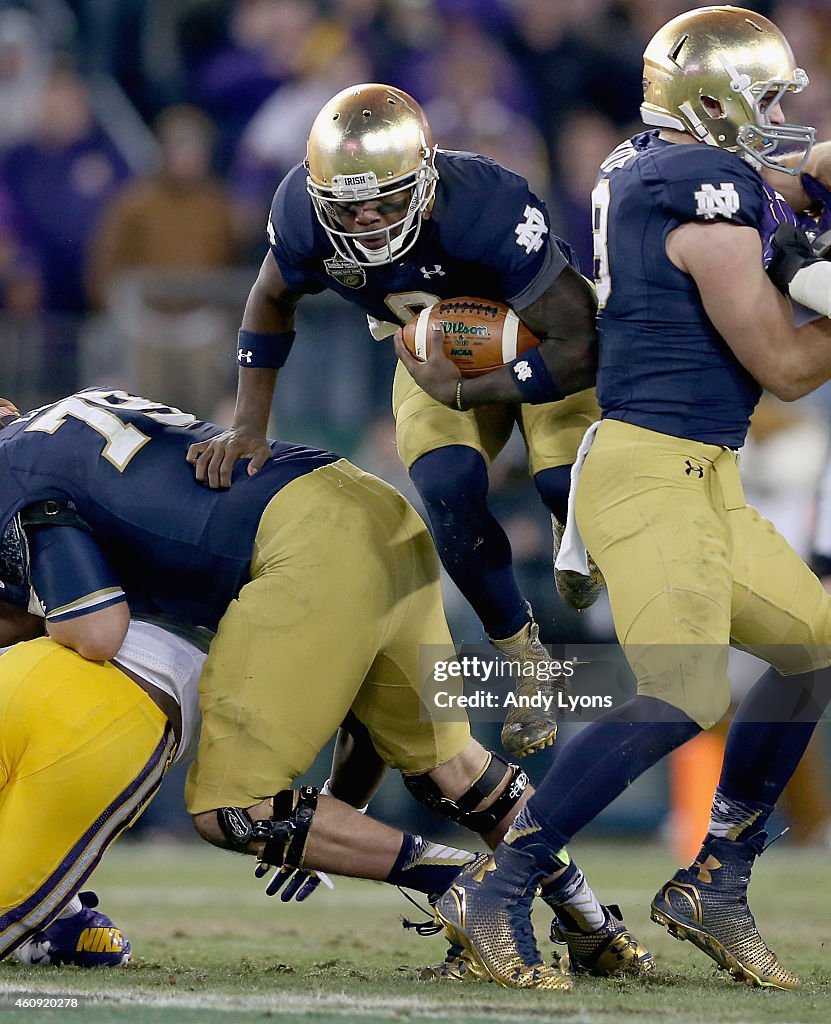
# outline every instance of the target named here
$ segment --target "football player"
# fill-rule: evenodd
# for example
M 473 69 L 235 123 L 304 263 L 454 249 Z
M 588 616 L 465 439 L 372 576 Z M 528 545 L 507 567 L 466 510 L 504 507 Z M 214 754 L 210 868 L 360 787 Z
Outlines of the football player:
M 594 193 L 600 342 L 598 387 L 603 419 L 581 448 L 585 458 L 576 491 L 576 525 L 606 578 L 616 631 L 638 681 L 638 696 L 591 724 L 568 744 L 495 853 L 495 867 L 482 880 L 464 880 L 440 900 L 437 914 L 468 947 L 467 956 L 504 983 L 505 935 L 491 939 L 486 924 L 510 906 L 515 940 L 511 952 L 535 963 L 540 956 L 527 942 L 527 909 L 534 886 L 559 850 L 642 771 L 724 715 L 730 702 L 726 655 L 731 641 L 772 665 L 743 701 L 732 723 L 706 838 L 694 864 L 677 872 L 654 896 L 652 919 L 700 948 L 739 980 L 771 988 L 794 989 L 800 984 L 760 936 L 746 898 L 751 868 L 767 842 L 765 825 L 828 700 L 831 657 L 831 600 L 815 576 L 772 526 L 745 503 L 736 461 L 762 387 L 792 401 L 831 378 L 831 324 L 826 316 L 796 328 L 790 306 L 764 273 L 762 255 L 770 202 L 759 170 L 780 178 L 785 165 L 796 181 L 813 144 L 813 129 L 786 121 L 780 104 L 808 83 L 778 27 L 749 10 L 711 6 L 675 17 L 655 35 L 645 50 L 643 121 L 656 127 L 623 143 L 603 162 Z
M 16 644 L 0 656 L 0 846 L 4 865 L 0 878 L 0 961 L 14 951 L 23 962 L 35 965 L 121 966 L 131 959 L 131 943 L 106 915 L 97 910 L 95 893 L 79 892 L 116 836 L 137 819 L 155 794 L 169 766 L 192 755 L 198 731 L 198 680 L 208 643 L 207 630 L 176 630 L 148 621 L 132 620 L 120 649 L 110 662 L 92 662 L 47 637 L 34 638 L 43 631 L 43 619 L 0 601 L 0 628 L 4 642 Z M 9 560 L 0 556 L 4 589 L 22 585 L 8 572 Z M 3 556 L 20 547 L 6 530 Z
M 568 245 L 552 233 L 547 209 L 522 177 L 481 156 L 437 149 L 423 111 L 411 96 L 383 84 L 362 84 L 338 92 L 319 112 L 309 135 L 306 161 L 289 172 L 274 196 L 268 223 L 269 250 L 249 295 L 238 339 L 239 385 L 234 425 L 218 436 L 192 446 L 188 455 L 200 480 L 214 487 L 228 487 L 237 458 L 248 457 L 248 473 L 256 473 L 270 455 L 265 436 L 276 379 L 294 341 L 294 311 L 302 296 L 330 289 L 366 312 L 374 338 L 384 338 L 439 299 L 468 294 L 507 302 L 541 341 L 540 346 L 487 375 L 462 381 L 458 374 L 438 400 L 425 392 L 402 364 L 398 366 L 392 391 L 398 450 L 426 507 L 435 544 L 450 576 L 478 614 L 492 643 L 511 660 L 546 659 L 532 613 L 515 580 L 508 537 L 488 508 L 488 467 L 518 422 L 527 448 L 530 474 L 554 519 L 555 544 L 558 548 L 567 506 L 570 466 L 582 434 L 599 415 L 593 388 L 596 356 L 595 301 L 591 287 L 578 273 Z M 503 746 L 520 757 L 551 743 L 557 730 L 554 714 L 532 708 L 512 708 L 504 722 Z M 599 594 L 601 580 L 568 573 L 558 576 L 559 592 L 577 607 L 587 607 Z M 517 688 L 524 696 L 541 689 L 528 675 Z
M 89 659 L 114 658 L 124 639 L 130 615 L 150 612 L 215 631 L 199 684 L 202 724 L 197 754 L 186 785 L 187 804 L 200 835 L 219 846 L 259 854 L 263 864 L 323 871 L 387 881 L 433 894 L 442 892 L 459 871 L 477 866 L 464 851 L 445 851 L 374 821 L 332 795 L 292 787 L 351 710 L 384 763 L 399 770 L 414 797 L 495 845 L 528 795 L 528 776 L 472 739 L 467 720 L 439 721 L 420 690 L 430 666 L 421 657 L 446 657 L 454 651 L 441 602 L 438 563 L 425 523 L 396 490 L 331 453 L 273 440 L 270 457 L 253 476 L 240 464 L 230 490 L 213 490 L 198 483 L 184 456 L 189 446 L 221 430 L 180 411 L 116 390 L 88 389 L 23 415 L 0 407 L 0 529 L 13 529 L 22 569 L 5 593 L 44 615 L 49 636 Z M 600 974 L 651 968 L 652 956 L 627 932 L 616 909 L 602 906 L 567 857 L 555 871 L 568 873 L 568 887 L 556 883 L 555 913 L 568 926 L 572 964 Z M 562 974 L 548 967 L 534 981 L 552 990 L 569 987 Z

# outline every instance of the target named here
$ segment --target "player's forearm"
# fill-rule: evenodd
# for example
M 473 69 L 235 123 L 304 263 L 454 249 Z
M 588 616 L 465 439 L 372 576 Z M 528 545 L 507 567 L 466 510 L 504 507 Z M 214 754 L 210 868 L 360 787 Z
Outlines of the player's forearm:
M 517 383 L 515 374 L 511 367 L 507 365 L 478 377 L 464 379 L 461 389 L 461 403 L 464 410 L 487 404 L 504 403 L 526 403 L 528 399 Z M 555 401 L 594 385 L 594 372 L 587 370 L 582 371 L 571 371 L 562 375 L 551 375 L 556 388 L 544 401 Z M 539 401 L 531 404 L 541 404 Z
M 238 389 L 234 417 L 233 427 L 264 436 L 267 432 L 274 392 L 279 371 L 273 368 L 252 368 L 240 367 L 238 381 Z
M 782 350 L 779 377 L 780 383 L 774 393 L 785 401 L 794 401 L 807 395 L 831 379 L 831 319 L 822 318 L 804 325 L 795 331 L 795 343 Z

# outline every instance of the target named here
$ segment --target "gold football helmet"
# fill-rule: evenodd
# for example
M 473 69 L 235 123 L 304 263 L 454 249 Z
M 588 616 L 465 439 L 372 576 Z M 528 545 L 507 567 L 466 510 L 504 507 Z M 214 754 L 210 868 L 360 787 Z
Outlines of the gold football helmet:
M 409 251 L 416 242 L 422 223 L 432 204 L 437 178 L 434 162 L 435 152 L 430 127 L 422 109 L 409 95 L 395 88 L 380 84 L 362 84 L 347 88 L 330 99 L 316 117 L 309 135 L 305 165 L 308 171 L 307 186 L 317 216 L 339 256 L 346 261 L 366 266 L 387 264 Z M 379 235 L 379 229 L 356 233 L 345 231 L 336 213 L 336 204 L 350 205 L 372 200 L 382 202 L 395 193 L 409 193 L 409 199 L 401 219 L 380 230 L 387 236 L 384 247 L 371 249 L 362 245 L 362 238 Z
M 767 19 L 751 11 L 729 6 L 696 8 L 671 20 L 655 34 L 644 51 L 644 99 L 640 115 L 646 124 L 685 131 L 709 145 L 742 154 L 749 162 L 796 174 L 802 169 L 814 142 L 815 129 L 800 125 L 771 123 L 769 114 L 787 93 L 799 93 L 808 83 L 808 75 L 796 66 L 791 48 L 781 31 Z M 786 167 L 775 160 L 788 152 L 799 152 L 803 158 L 796 166 Z

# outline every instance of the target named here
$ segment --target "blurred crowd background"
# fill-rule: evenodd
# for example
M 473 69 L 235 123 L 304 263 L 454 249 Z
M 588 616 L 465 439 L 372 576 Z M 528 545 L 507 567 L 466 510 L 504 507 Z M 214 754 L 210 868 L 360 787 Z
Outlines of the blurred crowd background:
M 272 195 L 285 173 L 305 156 L 307 130 L 329 96 L 355 82 L 381 80 L 407 90 L 424 106 L 440 147 L 481 152 L 524 174 L 548 205 L 555 229 L 575 247 L 585 272 L 591 268 L 590 194 L 599 163 L 620 140 L 638 130 L 643 47 L 666 20 L 698 5 L 670 0 L 27 0 L 0 2 L 0 391 L 26 409 L 89 385 L 117 385 L 227 425 L 236 385 L 235 340 L 245 298 L 266 250 L 265 226 Z M 373 342 L 362 316 L 336 296 L 323 294 L 300 303 L 297 344 L 281 377 L 272 431 L 282 437 L 336 449 L 417 499 L 396 454 L 389 396 L 395 360 L 390 342 Z M 743 458 L 749 496 L 807 556 L 817 522 L 815 493 L 827 457 L 831 392 L 827 388 L 791 407 L 765 399 Z M 515 439 L 493 467 L 493 506 L 511 537 L 519 576 L 549 643 L 610 641 L 613 633 L 606 603 L 580 615 L 558 603 L 552 584 L 549 519 L 529 483 L 522 440 Z M 742 5 L 772 18 L 785 32 L 812 85 L 786 108 L 791 120 L 816 125 L 818 139 L 831 139 L 831 4 L 826 0 L 745 1 Z M 672 792 L 703 763 L 654 770 L 603 816 L 596 828 L 630 834 L 664 829 L 680 811 Z M 807 842 L 831 841 L 831 805 L 823 729 L 792 813 L 797 838 Z M 480 625 L 450 583 L 445 586 L 448 615 L 457 641 L 482 641 Z M 174 799 L 150 809 L 149 828 L 184 827 Z M 737 697 L 755 668 L 736 665 Z M 531 776 L 543 774 L 551 754 L 534 757 Z M 386 798 L 387 817 L 397 817 L 398 792 Z M 498 745 L 496 725 L 481 738 Z

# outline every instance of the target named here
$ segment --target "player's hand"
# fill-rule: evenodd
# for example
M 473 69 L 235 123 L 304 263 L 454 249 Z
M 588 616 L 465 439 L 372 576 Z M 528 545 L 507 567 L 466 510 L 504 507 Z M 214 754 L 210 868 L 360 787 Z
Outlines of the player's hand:
M 248 476 L 256 474 L 271 456 L 271 450 L 266 437 L 238 428 L 231 428 L 206 441 L 198 442 L 191 445 L 187 454 L 187 462 L 195 467 L 196 480 L 202 483 L 206 483 L 212 488 L 227 488 L 231 485 L 233 467 L 240 458 L 249 459 Z
M 322 882 L 330 888 L 334 887 L 328 876 L 321 872 L 311 870 L 297 869 L 284 865 L 276 869 L 265 890 L 267 896 L 274 897 L 279 893 L 281 901 L 287 903 L 293 899 L 297 902 L 303 902 L 315 892 Z M 259 862 L 255 870 L 255 877 L 260 878 L 267 874 L 272 866 Z
M 768 275 L 777 289 L 787 296 L 791 281 L 799 270 L 817 261 L 809 239 L 802 230 L 788 223 L 781 223 L 772 236 L 773 256 L 767 269 Z
M 395 334 L 394 343 L 396 354 L 418 385 L 434 399 L 447 406 L 455 409 L 456 386 L 461 376 L 459 369 L 445 354 L 443 346 L 443 331 L 433 324 L 430 328 L 430 351 L 426 361 L 420 361 L 413 356 L 404 345 L 400 328 Z

